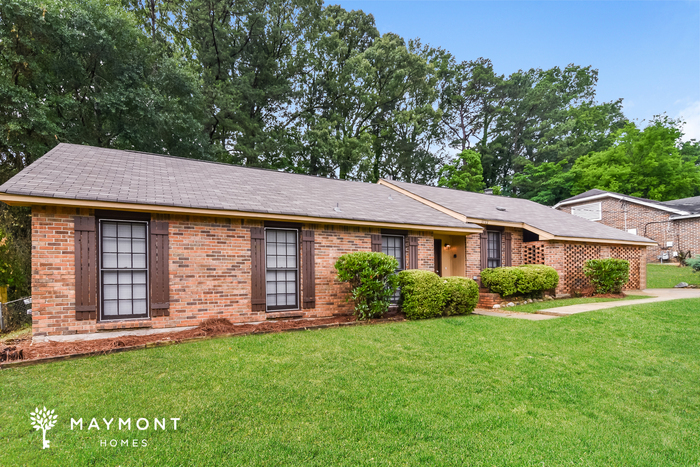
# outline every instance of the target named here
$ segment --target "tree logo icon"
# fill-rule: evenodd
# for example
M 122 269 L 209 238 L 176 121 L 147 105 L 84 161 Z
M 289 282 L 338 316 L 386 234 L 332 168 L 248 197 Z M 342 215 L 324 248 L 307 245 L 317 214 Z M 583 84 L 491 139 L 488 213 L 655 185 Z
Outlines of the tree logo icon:
M 51 429 L 55 424 L 58 416 L 54 414 L 54 410 L 49 411 L 44 406 L 42 411 L 35 407 L 35 411 L 30 413 L 32 425 L 37 431 L 41 429 L 43 433 L 43 449 L 49 448 L 50 442 L 46 438 L 46 431 Z

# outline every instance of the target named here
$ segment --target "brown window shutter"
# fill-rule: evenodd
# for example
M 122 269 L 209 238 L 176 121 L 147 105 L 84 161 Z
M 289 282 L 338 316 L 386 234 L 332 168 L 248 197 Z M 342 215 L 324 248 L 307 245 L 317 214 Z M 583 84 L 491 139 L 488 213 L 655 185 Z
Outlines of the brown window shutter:
M 98 273 L 97 262 L 97 233 L 95 217 L 74 217 L 75 252 L 75 302 L 76 320 L 96 319 L 97 305 L 97 277 Z
M 315 239 L 313 230 L 302 230 L 302 267 L 303 281 L 302 286 L 303 302 L 302 307 L 305 309 L 316 308 L 315 291 Z
M 409 262 L 408 269 L 418 269 L 418 237 L 411 236 L 408 237 L 409 255 Z
M 486 269 L 488 265 L 488 234 L 485 230 L 480 233 L 480 270 Z
M 264 228 L 260 227 L 251 227 L 251 291 L 252 311 L 266 311 L 265 280 L 265 245 Z
M 371 251 L 374 252 L 382 252 L 382 236 L 379 234 L 372 234 L 371 237 Z
M 160 221 L 150 221 L 150 284 L 151 292 L 150 301 L 151 317 L 165 316 L 169 316 L 169 240 L 168 236 L 169 232 L 169 226 L 168 222 Z
M 512 235 L 510 232 L 506 232 L 503 234 L 504 242 L 504 254 L 505 258 L 503 263 L 506 268 L 512 266 Z

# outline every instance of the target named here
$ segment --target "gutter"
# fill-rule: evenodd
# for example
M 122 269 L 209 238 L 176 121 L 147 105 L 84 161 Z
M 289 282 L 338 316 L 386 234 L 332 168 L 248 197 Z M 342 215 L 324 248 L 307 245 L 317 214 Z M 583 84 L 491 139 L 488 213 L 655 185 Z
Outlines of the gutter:
M 690 214 L 686 215 L 683 215 L 670 217 L 669 220 L 677 220 L 695 218 L 700 217 L 700 214 Z

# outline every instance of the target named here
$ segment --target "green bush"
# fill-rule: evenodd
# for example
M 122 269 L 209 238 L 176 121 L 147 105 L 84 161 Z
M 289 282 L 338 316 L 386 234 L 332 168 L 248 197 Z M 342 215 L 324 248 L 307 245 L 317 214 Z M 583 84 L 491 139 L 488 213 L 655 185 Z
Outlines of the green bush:
M 502 267 L 500 268 L 490 268 L 482 270 L 481 275 L 481 280 L 484 286 L 493 292 L 498 293 L 503 296 L 508 296 L 515 295 L 518 291 L 517 283 L 522 278 L 523 274 L 520 268 L 510 267 Z
M 442 316 L 445 304 L 445 296 L 443 283 L 440 277 L 432 271 L 416 270 L 406 270 L 399 273 L 399 284 L 401 292 L 401 307 L 403 311 L 408 319 L 424 319 Z
M 524 265 L 519 267 L 523 271 L 523 276 L 518 284 L 518 292 L 525 295 L 533 294 L 556 288 L 559 282 L 559 275 L 553 267 L 542 265 Z
M 584 273 L 591 281 L 595 288 L 596 293 L 600 294 L 611 293 L 621 293 L 623 285 L 629 281 L 629 263 L 627 260 L 608 258 L 606 259 L 597 259 L 587 260 L 584 265 Z
M 690 258 L 685 260 L 686 265 L 691 267 L 692 268 L 694 273 L 700 271 L 700 255 L 696 255 L 694 258 Z
M 445 297 L 444 316 L 462 315 L 471 313 L 475 308 L 479 298 L 479 289 L 477 283 L 471 279 L 463 277 L 452 276 L 442 279 Z
M 396 289 L 398 279 L 395 272 L 399 265 L 395 258 L 382 253 L 374 252 L 355 252 L 342 255 L 335 263 L 335 268 L 338 272 L 338 279 L 343 282 L 349 282 L 352 288 L 351 297 L 355 303 L 354 311 L 358 319 L 363 320 L 381 317 L 386 313 L 390 304 L 390 300 Z
M 462 277 L 453 277 L 441 278 L 436 274 L 430 271 L 418 270 L 408 270 L 399 272 L 399 284 L 401 292 L 401 308 L 408 319 L 424 319 L 445 316 L 467 314 L 473 311 L 478 301 L 478 285 L 473 280 Z
M 484 269 L 481 273 L 481 277 L 482 283 L 492 291 L 505 297 L 518 294 L 527 295 L 537 294 L 556 287 L 559 281 L 559 277 L 555 269 L 549 266 L 541 265 L 524 265 L 515 267 L 507 267 Z

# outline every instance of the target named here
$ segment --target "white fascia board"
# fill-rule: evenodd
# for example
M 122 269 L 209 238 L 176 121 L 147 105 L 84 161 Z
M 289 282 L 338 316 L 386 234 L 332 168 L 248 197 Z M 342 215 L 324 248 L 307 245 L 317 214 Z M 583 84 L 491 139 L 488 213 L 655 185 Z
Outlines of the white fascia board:
M 669 220 L 673 221 L 674 220 L 687 219 L 700 217 L 700 214 L 689 214 L 687 215 L 682 215 L 670 217 Z
M 626 201 L 637 204 L 681 215 L 686 215 L 690 214 L 689 212 L 675 209 L 660 205 L 649 203 L 624 196 L 611 193 L 605 193 L 607 194 L 594 195 L 589 197 L 568 201 L 562 201 L 553 206 L 554 209 L 561 206 L 572 204 L 576 204 L 592 200 L 600 199 L 608 197 Z

